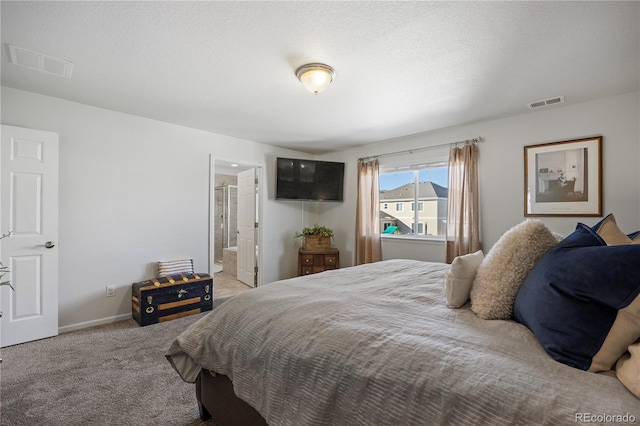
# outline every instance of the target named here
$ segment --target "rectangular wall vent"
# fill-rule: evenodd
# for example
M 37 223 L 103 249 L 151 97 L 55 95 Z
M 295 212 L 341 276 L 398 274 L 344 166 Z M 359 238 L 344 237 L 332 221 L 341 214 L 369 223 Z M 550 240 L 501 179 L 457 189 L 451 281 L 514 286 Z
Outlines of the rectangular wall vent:
M 557 104 L 565 102 L 564 101 L 564 96 L 558 96 L 556 97 L 555 97 L 543 100 L 535 101 L 528 104 L 528 107 L 531 109 Z
M 12 64 L 53 75 L 54 75 L 70 79 L 72 74 L 73 66 L 72 62 L 35 52 L 22 48 L 8 44 L 10 60 Z

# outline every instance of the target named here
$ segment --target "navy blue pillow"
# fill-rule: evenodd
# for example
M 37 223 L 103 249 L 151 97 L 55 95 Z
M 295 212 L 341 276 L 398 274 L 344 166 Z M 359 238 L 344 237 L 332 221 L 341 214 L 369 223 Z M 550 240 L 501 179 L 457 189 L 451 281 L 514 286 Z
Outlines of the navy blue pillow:
M 531 329 L 543 347 L 553 359 L 576 368 L 592 371 L 609 370 L 626 349 L 640 337 L 640 323 L 635 322 L 640 301 L 640 245 L 607 246 L 603 239 L 587 226 L 579 223 L 575 231 L 544 255 L 531 271 L 517 294 L 514 306 L 514 318 Z M 615 323 L 615 334 L 606 339 Z

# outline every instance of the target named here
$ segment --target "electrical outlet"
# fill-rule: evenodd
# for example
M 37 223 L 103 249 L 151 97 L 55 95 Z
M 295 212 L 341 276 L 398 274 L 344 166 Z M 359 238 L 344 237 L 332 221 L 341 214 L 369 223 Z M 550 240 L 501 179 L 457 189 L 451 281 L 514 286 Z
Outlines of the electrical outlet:
M 116 294 L 116 285 L 107 285 L 106 288 L 106 296 L 108 297 L 115 296 Z

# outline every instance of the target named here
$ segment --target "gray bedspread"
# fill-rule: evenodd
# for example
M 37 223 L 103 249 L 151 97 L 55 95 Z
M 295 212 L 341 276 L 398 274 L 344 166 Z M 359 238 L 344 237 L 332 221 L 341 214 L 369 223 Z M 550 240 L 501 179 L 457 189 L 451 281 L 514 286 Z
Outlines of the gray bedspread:
M 640 423 L 640 403 L 614 376 L 584 372 L 556 362 L 547 355 L 527 328 L 513 321 L 481 320 L 466 306 L 458 310 L 447 309 L 441 291 L 443 274 L 449 265 L 408 260 L 391 260 L 271 283 L 232 298 L 195 323 L 174 341 L 166 356 L 185 381 L 193 382 L 202 367 L 232 378 L 236 394 L 251 405 L 272 425 L 560 425 L 588 419 L 593 423 L 616 424 L 624 415 Z

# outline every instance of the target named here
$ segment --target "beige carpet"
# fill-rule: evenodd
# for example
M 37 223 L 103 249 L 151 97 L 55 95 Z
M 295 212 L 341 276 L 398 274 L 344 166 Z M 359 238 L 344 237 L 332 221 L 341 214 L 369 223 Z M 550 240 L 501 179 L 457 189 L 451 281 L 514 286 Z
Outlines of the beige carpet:
M 0 425 L 83 425 L 213 425 L 213 421 L 205 422 L 200 421 L 195 396 L 195 385 L 183 382 L 163 355 L 172 341 L 184 329 L 206 313 L 140 328 L 133 319 L 77 331 L 51 338 L 0 349 L 0 356 L 4 359 L 0 365 Z

